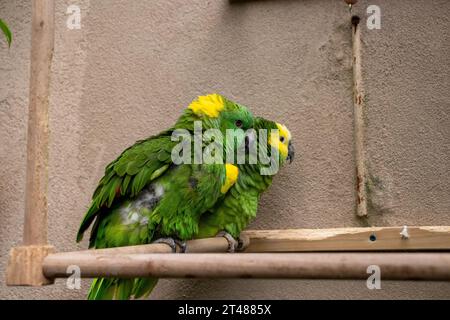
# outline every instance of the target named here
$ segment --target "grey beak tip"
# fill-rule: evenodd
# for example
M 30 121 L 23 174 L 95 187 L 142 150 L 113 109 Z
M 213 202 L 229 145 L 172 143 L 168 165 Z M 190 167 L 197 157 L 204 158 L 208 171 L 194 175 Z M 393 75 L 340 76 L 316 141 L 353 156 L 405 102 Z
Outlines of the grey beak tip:
M 288 149 L 288 155 L 287 160 L 289 160 L 289 164 L 291 164 L 293 162 L 295 155 L 295 149 L 291 142 L 289 142 Z

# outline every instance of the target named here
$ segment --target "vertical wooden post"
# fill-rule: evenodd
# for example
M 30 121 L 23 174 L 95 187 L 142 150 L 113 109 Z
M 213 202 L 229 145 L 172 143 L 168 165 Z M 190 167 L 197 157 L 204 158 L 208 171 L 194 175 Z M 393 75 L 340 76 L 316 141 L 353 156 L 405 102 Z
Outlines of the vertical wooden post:
M 362 83 L 361 56 L 361 45 L 359 19 L 358 17 L 352 17 L 352 55 L 353 77 L 354 122 L 355 155 L 356 169 L 356 212 L 359 217 L 367 216 L 367 198 L 366 185 L 367 177 L 365 156 L 364 117 L 364 110 L 365 106 L 364 101 L 364 93 Z
M 26 188 L 24 233 L 23 238 L 25 245 L 47 244 L 47 194 L 48 172 L 48 104 L 51 61 L 53 53 L 54 33 L 54 14 L 53 1 L 38 1 L 33 2 L 31 61 L 31 72 L 28 125 Z
M 47 195 L 48 173 L 48 146 L 49 142 L 48 117 L 49 93 L 51 67 L 54 45 L 54 0 L 32 0 L 32 19 L 30 87 L 27 144 L 26 192 L 25 207 L 25 215 L 23 239 L 23 246 L 13 248 L 10 253 L 6 279 L 8 285 L 40 285 L 53 283 L 45 278 L 42 272 L 42 262 L 45 256 L 54 251 L 52 246 L 47 245 Z

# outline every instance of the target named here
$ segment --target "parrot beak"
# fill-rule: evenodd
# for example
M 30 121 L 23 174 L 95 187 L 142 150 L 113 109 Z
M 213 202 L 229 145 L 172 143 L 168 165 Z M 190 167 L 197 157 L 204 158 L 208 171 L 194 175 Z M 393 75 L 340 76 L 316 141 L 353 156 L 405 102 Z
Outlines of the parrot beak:
M 290 141 L 288 145 L 288 155 L 286 159 L 287 162 L 288 160 L 290 164 L 293 162 L 295 154 L 295 149 L 291 141 Z

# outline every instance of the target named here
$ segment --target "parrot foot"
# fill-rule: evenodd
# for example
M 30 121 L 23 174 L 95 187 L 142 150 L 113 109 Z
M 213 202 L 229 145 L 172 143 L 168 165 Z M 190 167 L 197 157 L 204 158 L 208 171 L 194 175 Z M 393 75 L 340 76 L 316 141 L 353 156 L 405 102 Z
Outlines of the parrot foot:
M 183 241 L 181 240 L 176 239 L 174 240 L 176 244 L 177 244 L 180 249 L 180 253 L 186 253 L 187 249 L 187 245 L 186 241 Z
M 239 245 L 239 241 L 235 239 L 232 235 L 225 231 L 221 231 L 215 236 L 218 237 L 224 237 L 228 242 L 228 247 L 227 252 L 233 253 L 234 252 L 238 249 Z
M 187 248 L 186 242 L 176 239 L 169 237 L 165 237 L 167 238 L 160 238 L 152 242 L 153 243 L 162 243 L 167 245 L 171 248 L 173 253 L 176 253 L 177 251 L 177 247 L 179 247 L 181 253 L 185 253 Z

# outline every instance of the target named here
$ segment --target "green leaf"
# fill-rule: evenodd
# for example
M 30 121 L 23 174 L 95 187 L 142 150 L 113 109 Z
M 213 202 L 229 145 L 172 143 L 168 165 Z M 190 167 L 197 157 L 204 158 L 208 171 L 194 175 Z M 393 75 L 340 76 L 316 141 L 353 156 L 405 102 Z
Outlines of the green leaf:
M 4 21 L 0 19 L 0 28 L 3 32 L 5 36 L 9 47 L 11 46 L 12 38 L 12 34 L 8 27 Z

